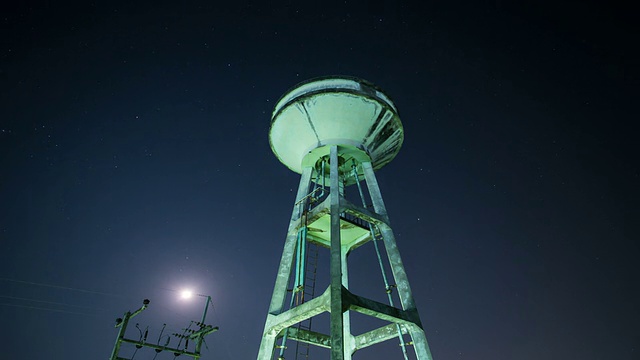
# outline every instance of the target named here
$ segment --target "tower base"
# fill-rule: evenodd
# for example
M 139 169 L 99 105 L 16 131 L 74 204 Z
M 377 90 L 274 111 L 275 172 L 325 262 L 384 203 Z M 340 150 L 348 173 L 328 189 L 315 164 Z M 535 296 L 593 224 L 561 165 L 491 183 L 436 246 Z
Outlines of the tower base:
M 353 204 L 344 197 L 343 191 L 348 173 L 344 171 L 344 158 L 340 160 L 339 147 L 332 144 L 328 158 L 330 183 L 328 196 L 321 202 L 312 207 L 308 203 L 315 191 L 310 191 L 312 176 L 316 170 L 316 185 L 320 174 L 317 166 L 307 166 L 303 169 L 294 207 L 258 355 L 258 360 L 272 360 L 276 354 L 276 348 L 280 350 L 277 358 L 282 359 L 288 340 L 330 349 L 332 360 L 348 360 L 358 350 L 392 339 L 400 339 L 405 359 L 408 359 L 405 347 L 412 346 L 418 360 L 432 360 L 423 328 L 388 218 L 371 162 L 358 163 L 353 159 L 353 183 L 357 184 L 363 203 L 364 199 L 358 176 L 363 173 L 374 211 Z M 375 242 L 379 238 L 383 241 L 401 307 L 395 307 L 390 294 L 388 305 L 352 293 L 349 289 L 347 257 L 350 252 L 369 241 Z M 294 294 L 300 286 L 304 287 L 304 253 L 307 239 L 330 249 L 330 284 L 321 295 L 294 305 Z M 389 322 L 389 324 L 355 336 L 351 332 L 350 312 L 355 312 Z M 300 323 L 327 312 L 330 316 L 330 333 L 326 334 L 296 327 Z M 369 233 L 355 229 L 350 232 L 344 229 L 346 221 L 367 224 Z M 324 229 L 317 229 L 323 236 L 314 235 L 310 224 L 323 225 Z M 294 266 L 296 270 L 292 290 L 288 290 Z M 388 295 L 392 292 L 383 270 L 383 274 Z M 411 341 L 405 344 L 404 335 L 410 336 Z M 288 297 L 290 301 L 288 309 L 284 306 Z M 323 161 L 321 175 L 325 174 Z

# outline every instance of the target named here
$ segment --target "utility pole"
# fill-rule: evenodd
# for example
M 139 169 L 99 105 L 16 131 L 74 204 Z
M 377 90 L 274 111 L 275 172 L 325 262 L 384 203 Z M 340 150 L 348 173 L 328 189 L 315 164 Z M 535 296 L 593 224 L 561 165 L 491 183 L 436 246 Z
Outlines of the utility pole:
M 145 299 L 141 308 L 133 312 L 127 311 L 122 318 L 116 319 L 116 328 L 120 327 L 110 359 L 111 360 L 132 360 L 118 356 L 122 343 L 127 343 L 135 345 L 139 349 L 143 347 L 152 348 L 158 353 L 166 350 L 173 353 L 175 356 L 184 355 L 191 357 L 197 360 L 201 357 L 200 351 L 205 336 L 218 330 L 220 328 L 204 324 L 208 307 L 211 300 L 210 296 L 208 296 L 201 323 L 197 323 L 201 329 L 185 331 L 185 334 L 172 334 L 177 338 L 181 339 L 179 345 L 185 339 L 185 344 L 183 348 L 171 347 L 169 345 L 171 339 L 169 335 L 164 345 L 160 345 L 160 338 L 157 344 L 149 343 L 147 341 L 148 330 L 145 330 L 144 335 L 141 335 L 139 340 L 128 339 L 125 336 L 126 329 L 131 318 L 139 314 L 147 308 L 150 302 L 148 299 Z M 189 340 L 195 341 L 195 351 L 188 350 Z

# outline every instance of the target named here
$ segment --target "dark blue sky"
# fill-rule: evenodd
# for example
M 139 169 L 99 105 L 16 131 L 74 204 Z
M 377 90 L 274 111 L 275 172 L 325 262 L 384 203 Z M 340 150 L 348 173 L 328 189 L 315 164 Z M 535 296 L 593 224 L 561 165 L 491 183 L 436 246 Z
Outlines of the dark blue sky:
M 222 329 L 209 337 L 203 359 L 252 359 L 256 356 L 298 179 L 272 155 L 267 138 L 272 108 L 280 96 L 296 83 L 317 76 L 340 74 L 362 77 L 382 87 L 396 102 L 405 130 L 405 142 L 397 158 L 377 174 L 435 359 L 636 359 L 640 350 L 638 272 L 638 204 L 639 167 L 635 128 L 638 75 L 634 46 L 639 32 L 632 25 L 630 9 L 579 2 L 526 5 L 486 2 L 431 4 L 286 3 L 148 2 L 135 5 L 110 2 L 65 4 L 29 1 L 2 5 L 0 63 L 0 340 L 4 359 L 61 359 L 108 358 L 115 338 L 114 319 L 149 297 L 152 306 L 135 320 L 157 332 L 163 322 L 178 329 L 199 318 L 204 301 L 179 302 L 174 290 L 187 286 L 213 297 L 215 308 L 208 318 Z M 367 291 L 382 288 L 375 258 L 371 258 L 371 276 L 351 283 Z M 356 355 L 354 359 L 389 359 L 402 354 L 392 346 Z M 367 261 L 357 259 L 355 273 L 368 274 Z M 135 359 L 151 359 L 154 353 L 139 351 Z

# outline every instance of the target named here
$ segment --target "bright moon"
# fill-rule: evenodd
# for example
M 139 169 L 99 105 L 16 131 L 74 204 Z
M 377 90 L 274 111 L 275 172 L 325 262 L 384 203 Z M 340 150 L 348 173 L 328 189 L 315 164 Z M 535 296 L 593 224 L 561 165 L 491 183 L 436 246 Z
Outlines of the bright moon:
M 191 298 L 193 294 L 192 291 L 188 290 L 184 290 L 182 291 L 181 292 L 181 298 L 183 299 L 187 299 Z

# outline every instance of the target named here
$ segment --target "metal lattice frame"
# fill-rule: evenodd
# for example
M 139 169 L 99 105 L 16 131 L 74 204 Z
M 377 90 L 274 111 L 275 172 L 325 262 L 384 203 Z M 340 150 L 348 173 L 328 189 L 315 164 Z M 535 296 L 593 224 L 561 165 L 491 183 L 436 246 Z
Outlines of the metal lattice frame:
M 330 263 L 330 284 L 323 294 L 294 308 L 285 311 L 285 302 L 287 294 L 287 284 L 292 272 L 298 230 L 305 225 L 302 220 L 303 210 L 302 202 L 309 193 L 313 168 L 307 167 L 303 169 L 294 207 L 292 214 L 268 314 L 258 355 L 258 360 L 272 360 L 277 339 L 286 331 L 289 339 L 331 349 L 331 360 L 349 360 L 355 351 L 398 337 L 398 333 L 409 334 L 418 360 L 432 360 L 431 355 L 420 318 L 416 308 L 405 270 L 399 253 L 373 168 L 370 162 L 361 163 L 365 179 L 375 212 L 353 204 L 344 198 L 339 192 L 338 146 L 330 146 L 330 191 L 328 197 L 306 215 L 308 221 L 330 213 L 331 220 Z M 348 289 L 347 254 L 351 249 L 341 244 L 340 233 L 340 213 L 347 213 L 368 222 L 378 228 L 383 239 L 400 300 L 401 309 L 353 294 Z M 377 329 L 358 335 L 351 334 L 349 312 L 356 312 L 381 319 L 392 323 Z M 295 329 L 294 325 L 324 312 L 330 312 L 330 335 L 306 330 Z

